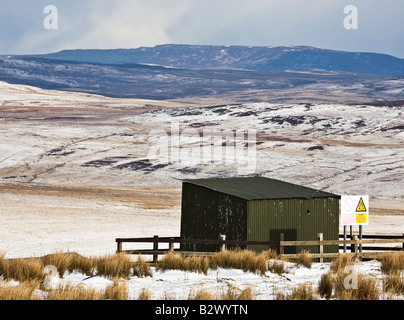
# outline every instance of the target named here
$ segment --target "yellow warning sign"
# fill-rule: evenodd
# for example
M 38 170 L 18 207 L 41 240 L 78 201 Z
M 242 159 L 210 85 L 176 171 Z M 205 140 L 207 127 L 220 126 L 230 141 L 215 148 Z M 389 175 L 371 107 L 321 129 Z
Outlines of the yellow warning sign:
M 367 212 L 367 209 L 366 208 L 363 200 L 362 197 L 361 197 L 355 211 L 358 212 Z
M 355 223 L 358 224 L 367 224 L 367 213 L 356 213 L 355 216 Z
M 341 196 L 341 225 L 345 226 L 348 225 L 368 225 L 370 217 L 369 216 L 369 195 L 348 195 L 346 196 Z

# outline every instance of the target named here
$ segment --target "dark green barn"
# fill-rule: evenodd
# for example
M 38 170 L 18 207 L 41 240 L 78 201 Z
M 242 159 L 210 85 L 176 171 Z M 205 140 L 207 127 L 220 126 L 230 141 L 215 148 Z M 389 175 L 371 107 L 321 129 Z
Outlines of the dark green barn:
M 324 240 L 338 240 L 339 232 L 339 195 L 313 189 L 273 179 L 261 177 L 248 177 L 244 178 L 225 178 L 184 180 L 182 186 L 181 233 L 181 239 L 218 239 L 220 234 L 224 234 L 228 240 L 262 240 L 278 241 L 280 233 L 284 233 L 285 241 L 299 240 L 317 240 L 318 233 L 323 233 Z M 192 251 L 216 251 L 219 247 L 210 245 L 198 245 L 190 244 L 181 246 L 183 250 Z M 285 253 L 296 253 L 304 249 L 309 250 L 313 253 L 317 252 L 317 247 L 285 247 Z M 338 246 L 324 246 L 324 252 L 338 252 Z M 251 246 L 247 248 L 256 251 L 266 250 L 269 246 Z

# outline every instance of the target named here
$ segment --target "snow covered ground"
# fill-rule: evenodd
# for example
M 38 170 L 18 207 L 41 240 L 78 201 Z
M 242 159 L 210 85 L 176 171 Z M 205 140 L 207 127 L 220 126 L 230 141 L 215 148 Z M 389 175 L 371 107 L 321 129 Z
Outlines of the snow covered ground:
M 230 288 L 239 293 L 243 290 L 248 288 L 252 290 L 252 300 L 274 300 L 279 293 L 290 294 L 293 289 L 300 285 L 311 285 L 315 292 L 318 287 L 321 276 L 330 270 L 330 263 L 313 263 L 310 268 L 291 262 L 285 262 L 285 273 L 279 274 L 268 271 L 263 275 L 236 269 L 227 269 L 223 268 L 209 269 L 206 275 L 196 272 L 176 270 L 161 271 L 151 266 L 152 275 L 145 277 L 132 276 L 128 279 L 120 279 L 121 284 L 126 284 L 128 300 L 137 300 L 142 291 L 146 289 L 150 296 L 150 300 L 187 300 L 191 296 L 201 290 L 209 292 L 214 296 L 219 296 L 224 293 Z M 66 271 L 62 277 L 55 275 L 48 276 L 47 283 L 49 289 L 54 289 L 68 285 L 103 292 L 107 286 L 112 285 L 117 279 L 112 279 L 101 276 L 89 276 L 75 271 L 71 272 Z M 359 274 L 365 275 L 370 278 L 376 280 L 381 293 L 380 299 L 386 299 L 388 294 L 382 293 L 383 283 L 383 276 L 380 270 L 380 261 L 367 261 L 365 262 L 356 262 L 353 268 L 346 272 L 347 277 L 354 277 Z M 18 282 L 12 280 L 0 283 L 3 286 L 16 286 Z M 37 292 L 45 298 L 47 292 Z M 396 299 L 404 299 L 404 297 L 396 297 Z M 319 295 L 317 299 L 323 299 Z M 272 263 L 273 259 L 267 262 Z
M 192 135 L 181 141 L 183 148 L 194 146 L 200 149 L 204 142 L 194 132 L 256 131 L 255 140 L 251 141 L 256 151 L 255 166 L 247 173 L 271 177 L 339 194 L 368 194 L 371 198 L 370 224 L 363 231 L 367 233 L 402 234 L 404 223 L 403 205 L 404 193 L 404 163 L 402 107 L 380 107 L 361 105 L 322 105 L 301 104 L 281 105 L 265 103 L 255 103 L 236 105 L 179 107 L 171 104 L 109 99 L 97 96 L 47 91 L 24 86 L 16 86 L 0 83 L 0 217 L 0 249 L 9 258 L 40 256 L 59 251 L 76 252 L 85 256 L 98 256 L 115 252 L 116 248 L 115 238 L 122 237 L 178 236 L 180 231 L 181 179 L 237 175 L 240 163 L 219 163 L 220 158 L 208 163 L 191 164 L 186 161 L 175 161 L 155 164 L 150 157 L 150 150 L 155 145 L 149 134 L 156 129 L 163 133 L 158 141 L 162 143 L 173 136 L 172 128 L 178 128 L 179 136 L 186 131 Z M 181 299 L 186 299 L 191 289 L 205 288 L 218 290 L 231 284 L 239 288 L 250 287 L 255 291 L 257 299 L 273 299 L 274 288 L 289 289 L 298 283 L 309 282 L 316 285 L 321 275 L 329 269 L 329 263 L 315 263 L 311 269 L 290 265 L 286 274 L 279 276 L 269 272 L 263 276 L 236 270 L 213 270 L 206 276 L 189 272 L 174 271 L 160 272 L 154 270 L 151 278 L 132 278 L 127 282 L 131 297 L 136 297 L 142 288 L 148 288 L 156 300 L 165 294 Z M 65 274 L 64 281 L 102 288 L 112 281 L 99 277 L 88 278 L 80 273 Z M 381 277 L 378 262 L 364 262 L 359 265 L 364 273 Z M 225 146 L 221 140 L 209 144 L 220 148 Z M 243 146 L 251 142 L 241 139 L 238 143 Z
M 163 300 L 168 297 L 177 300 L 186 300 L 190 294 L 194 293 L 200 290 L 206 290 L 214 294 L 219 294 L 225 291 L 230 287 L 239 292 L 244 289 L 248 288 L 252 289 L 255 300 L 273 300 L 278 292 L 290 293 L 292 289 L 301 284 L 311 285 L 316 289 L 322 275 L 330 270 L 330 263 L 314 263 L 310 269 L 303 266 L 298 266 L 294 263 L 286 262 L 286 272 L 280 275 L 267 271 L 265 275 L 257 274 L 236 269 L 226 269 L 220 268 L 213 270 L 209 270 L 207 275 L 194 272 L 175 270 L 161 271 L 157 271 L 152 266 L 152 277 L 132 277 L 124 282 L 128 289 L 128 295 L 129 299 L 137 299 L 143 289 L 147 289 L 151 294 L 151 300 Z M 55 278 L 54 284 L 65 285 L 63 284 L 79 285 L 98 290 L 104 290 L 106 286 L 111 285 L 113 281 L 104 277 L 95 276 L 91 277 L 75 272 L 71 273 L 70 274 L 67 270 L 63 278 Z M 382 280 L 382 275 L 380 271 L 380 262 L 374 261 L 358 262 L 355 266 L 356 272 L 370 276 L 375 279 Z

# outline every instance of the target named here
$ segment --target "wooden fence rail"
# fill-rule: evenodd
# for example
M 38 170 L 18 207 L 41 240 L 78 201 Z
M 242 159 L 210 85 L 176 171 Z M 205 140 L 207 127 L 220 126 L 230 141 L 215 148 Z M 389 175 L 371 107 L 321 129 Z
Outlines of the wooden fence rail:
M 373 235 L 361 236 L 366 239 L 360 239 L 354 234 L 350 240 L 323 240 L 323 235 L 319 232 L 317 240 L 305 241 L 284 241 L 284 234 L 280 233 L 278 241 L 257 241 L 235 240 L 226 240 L 225 235 L 221 235 L 219 239 L 215 240 L 211 239 L 182 239 L 179 237 L 160 237 L 156 235 L 154 237 L 138 238 L 116 238 L 117 248 L 117 252 L 123 252 L 129 254 L 136 254 L 153 255 L 153 262 L 157 262 L 159 255 L 163 255 L 170 251 L 179 251 L 179 248 L 174 248 L 174 244 L 196 244 L 217 245 L 220 251 L 226 250 L 227 246 L 265 245 L 270 247 L 277 248 L 277 252 L 283 257 L 290 258 L 297 258 L 301 254 L 284 254 L 284 248 L 290 246 L 318 246 L 318 253 L 311 253 L 311 258 L 319 258 L 321 263 L 324 258 L 333 258 L 337 257 L 342 253 L 323 253 L 323 247 L 329 245 L 339 245 L 340 250 L 350 244 L 350 254 L 354 255 L 360 258 L 379 258 L 387 251 L 404 250 L 404 234 L 400 237 L 396 235 Z M 153 243 L 153 249 L 122 250 L 122 243 Z M 360 248 L 362 244 L 402 244 L 402 247 L 376 247 L 378 252 L 363 252 L 369 248 L 367 247 Z M 213 252 L 188 252 L 180 251 L 181 253 L 192 255 L 207 255 L 215 253 Z M 159 243 L 167 243 L 169 247 L 165 249 L 159 248 Z

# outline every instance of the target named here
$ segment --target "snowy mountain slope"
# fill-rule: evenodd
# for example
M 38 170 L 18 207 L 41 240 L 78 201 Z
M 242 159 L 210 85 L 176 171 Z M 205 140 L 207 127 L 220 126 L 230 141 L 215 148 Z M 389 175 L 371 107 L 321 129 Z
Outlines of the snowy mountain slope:
M 283 46 L 275 47 L 241 46 L 221 46 L 168 44 L 151 47 L 142 47 L 134 49 L 100 50 L 65 50 L 40 56 L 45 58 L 97 63 L 120 64 L 136 63 L 151 64 L 186 69 L 237 69 L 262 71 L 289 70 L 297 71 L 322 69 L 327 70 L 400 76 L 404 76 L 404 60 L 383 54 L 359 52 L 350 52 L 322 49 L 306 46 Z
M 356 103 L 392 100 L 404 100 L 404 60 L 390 56 L 372 53 L 356 53 L 327 50 L 301 46 L 281 47 L 207 46 L 173 45 L 163 45 L 149 48 L 106 50 L 74 50 L 35 56 L 0 56 L 0 79 L 10 83 L 30 85 L 48 89 L 53 89 L 100 94 L 105 96 L 147 99 L 184 101 L 199 104 L 214 100 L 226 103 L 255 102 L 274 102 L 278 103 L 301 102 L 324 103 Z
M 179 185 L 180 178 L 244 175 L 262 175 L 333 192 L 338 194 L 364 192 L 375 198 L 403 199 L 404 156 L 402 147 L 404 139 L 403 106 L 320 104 L 285 104 L 251 103 L 231 105 L 204 105 L 166 108 L 140 105 L 138 101 L 133 104 L 129 101 L 82 95 L 75 101 L 71 95 L 71 105 L 62 108 L 50 105 L 49 95 L 41 102 L 39 95 L 27 105 L 21 104 L 22 99 L 29 99 L 30 95 L 22 96 L 16 100 L 13 92 L 9 100 L 2 94 L 4 106 L 0 110 L 0 119 L 2 138 L 0 146 L 0 176 L 2 182 L 58 183 L 120 185 Z M 169 157 L 156 153 L 162 150 L 170 151 Z M 227 151 L 233 152 L 232 156 L 225 157 Z M 229 149 L 233 142 L 235 147 Z

